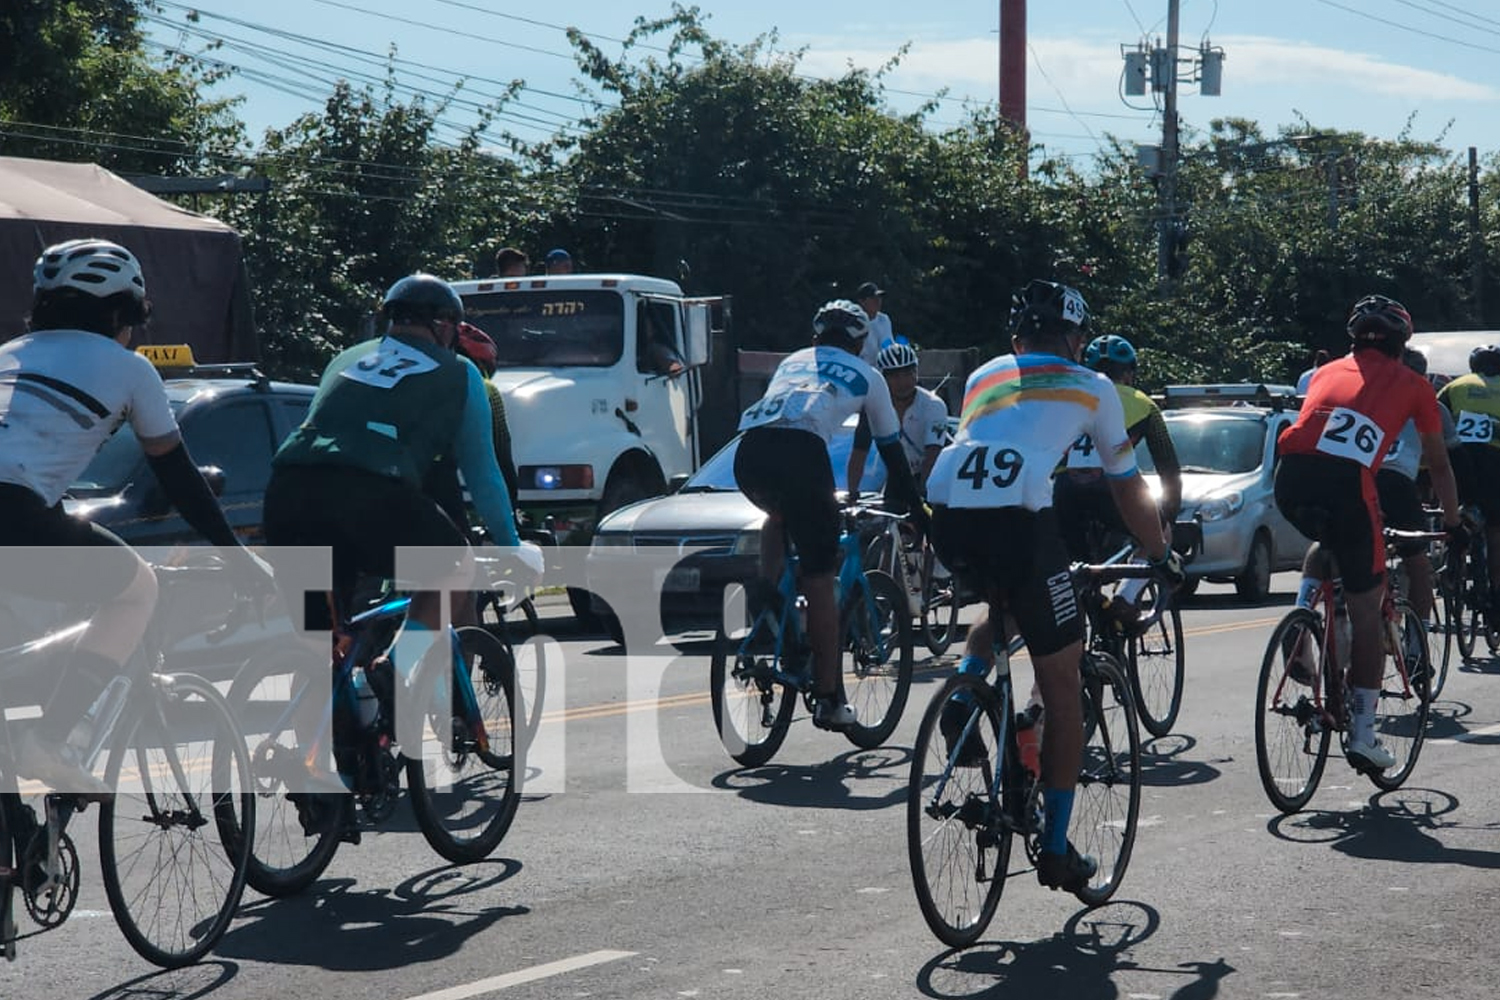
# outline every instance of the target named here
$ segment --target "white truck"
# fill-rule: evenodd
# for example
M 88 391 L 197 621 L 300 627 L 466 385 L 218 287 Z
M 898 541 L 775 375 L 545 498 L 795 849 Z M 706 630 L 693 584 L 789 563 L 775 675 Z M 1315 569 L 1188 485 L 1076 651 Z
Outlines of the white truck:
M 502 278 L 452 283 L 464 302 L 467 320 L 492 336 L 498 348 L 497 371 L 492 378 L 503 394 L 519 478 L 518 506 L 536 526 L 550 526 L 560 544 L 586 544 L 599 517 L 630 502 L 663 493 L 697 469 L 700 459 L 699 409 L 702 402 L 702 370 L 710 358 L 710 332 L 716 308 L 727 319 L 727 297 L 688 298 L 673 281 L 639 275 L 602 273 Z

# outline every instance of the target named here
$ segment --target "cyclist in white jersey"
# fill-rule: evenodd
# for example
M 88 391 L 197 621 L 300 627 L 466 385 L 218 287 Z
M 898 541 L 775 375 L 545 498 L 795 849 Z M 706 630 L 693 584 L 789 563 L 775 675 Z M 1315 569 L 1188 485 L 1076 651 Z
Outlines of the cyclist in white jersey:
M 885 378 L 900 421 L 899 439 L 919 490 L 924 490 L 929 472 L 948 436 L 948 409 L 942 398 L 918 385 L 918 354 L 909 344 L 895 342 L 883 348 L 877 356 L 876 366 Z M 871 443 L 871 436 L 867 419 L 862 418 L 857 426 L 846 472 L 847 489 L 852 496 L 858 493 Z M 888 496 L 886 504 L 892 509 L 900 509 L 891 502 L 895 499 Z
M 1124 521 L 1170 584 L 1182 582 L 1181 564 L 1170 549 L 1147 486 L 1137 471 L 1119 396 L 1109 379 L 1076 363 L 1088 328 L 1088 310 L 1079 292 L 1066 286 L 1036 279 L 1015 296 L 1009 325 L 1015 354 L 996 357 L 969 376 L 956 439 L 942 451 L 929 477 L 928 496 L 933 505 L 932 542 L 943 562 L 987 599 L 989 618 L 971 628 L 959 671 L 987 674 L 993 661 L 993 631 L 987 621 L 1008 611 L 1029 648 L 1046 714 L 1042 751 L 1046 830 L 1036 872 L 1043 885 L 1075 892 L 1086 884 L 1097 866 L 1068 843 L 1067 831 L 1082 754 L 1080 674 L 1083 623 L 1071 583 L 1068 557 L 1052 508 L 1052 471 L 1071 442 L 1086 433 L 1097 443 L 1104 472 Z M 953 724 L 963 707 L 955 704 L 953 713 L 945 710 L 943 730 L 950 742 L 958 737 Z M 960 760 L 978 764 L 983 748 L 965 746 Z
M 82 766 L 82 753 L 93 737 L 85 714 L 105 685 L 120 674 L 152 617 L 158 586 L 150 567 L 123 541 L 99 525 L 65 514 L 60 499 L 106 441 L 127 421 L 168 497 L 195 531 L 222 549 L 238 587 L 253 590 L 269 589 L 269 570 L 239 544 L 210 489 L 184 445 L 160 377 L 148 361 L 128 348 L 134 328 L 145 323 L 150 311 L 139 263 L 128 250 L 105 240 L 80 238 L 47 248 L 34 266 L 34 297 L 26 334 L 0 346 L 0 547 L 48 547 L 45 561 L 7 559 L 1 588 L 48 601 L 96 606 L 91 620 L 62 665 L 41 720 L 23 734 L 16 751 L 16 770 L 65 792 L 97 796 L 108 789 Z
M 782 527 L 796 545 L 801 567 L 800 588 L 806 599 L 809 638 L 814 661 L 814 724 L 839 731 L 857 723 L 857 715 L 844 699 L 840 679 L 834 580 L 838 551 L 839 517 L 827 444 L 849 415 L 865 413 L 896 493 L 920 509 L 908 464 L 898 442 L 899 425 L 885 380 L 857 355 L 869 329 L 864 311 L 854 302 L 838 300 L 825 304 L 813 318 L 814 345 L 790 354 L 777 368 L 762 399 L 745 411 L 738 427 L 743 433 L 735 458 L 735 478 L 747 497 L 769 515 L 761 534 L 761 578 L 756 585 L 757 600 L 767 600 L 781 571 Z

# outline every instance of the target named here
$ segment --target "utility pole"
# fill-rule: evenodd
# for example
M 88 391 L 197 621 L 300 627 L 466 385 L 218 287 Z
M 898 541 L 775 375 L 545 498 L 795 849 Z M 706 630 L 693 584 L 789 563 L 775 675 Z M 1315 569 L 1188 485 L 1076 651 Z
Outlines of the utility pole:
M 1484 292 L 1484 253 L 1483 236 L 1480 226 L 1480 196 L 1479 171 L 1476 146 L 1468 147 L 1468 219 L 1470 260 L 1474 316 L 1480 328 L 1485 327 Z
M 1181 271 L 1186 234 L 1177 195 L 1177 180 L 1181 157 L 1177 105 L 1180 63 L 1186 63 L 1190 70 L 1184 81 L 1198 84 L 1198 93 L 1203 96 L 1220 96 L 1224 52 L 1204 39 L 1197 50 L 1196 58 L 1179 60 L 1180 0 L 1168 0 L 1168 30 L 1165 45 L 1153 44 L 1143 38 L 1133 47 L 1121 46 L 1125 66 L 1121 90 L 1125 97 L 1145 96 L 1149 81 L 1151 94 L 1161 95 L 1163 131 L 1161 146 L 1142 145 L 1137 148 L 1137 161 L 1158 184 L 1159 205 L 1156 222 L 1157 232 L 1158 279 L 1163 287 Z
M 999 0 L 999 108 L 1002 121 L 1010 125 L 1023 147 L 1020 163 L 1022 178 L 1026 176 L 1028 168 L 1026 148 L 1029 144 L 1026 120 L 1026 84 L 1027 80 L 1026 37 L 1026 0 Z
M 1168 279 L 1180 232 L 1176 204 L 1176 180 L 1179 162 L 1177 99 L 1177 52 L 1179 37 L 1179 0 L 1169 0 L 1166 50 L 1164 59 L 1166 91 L 1164 96 L 1161 195 L 1161 218 L 1158 225 L 1158 280 L 1163 283 Z

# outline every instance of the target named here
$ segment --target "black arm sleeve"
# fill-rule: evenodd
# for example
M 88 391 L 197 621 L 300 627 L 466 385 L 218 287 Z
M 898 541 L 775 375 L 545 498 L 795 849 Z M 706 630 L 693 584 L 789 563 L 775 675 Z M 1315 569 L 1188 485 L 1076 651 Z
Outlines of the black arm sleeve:
M 1181 467 L 1167 425 L 1160 411 L 1155 410 L 1129 430 L 1132 440 L 1138 440 L 1137 431 L 1144 437 L 1162 485 L 1163 513 L 1173 518 L 1181 508 Z
M 867 415 L 861 411 L 854 435 L 853 450 L 868 452 L 872 442 L 872 436 Z
M 185 445 L 180 443 L 162 455 L 148 457 L 149 465 L 168 498 L 191 527 L 200 535 L 213 544 L 222 547 L 239 547 L 239 542 L 226 520 L 217 500 L 202 474 L 193 462 Z
M 913 509 L 921 505 L 922 497 L 901 444 L 898 440 L 876 446 L 887 471 L 887 494 L 896 497 L 905 497 L 908 502 L 908 509 Z
M 510 492 L 513 506 L 518 503 L 519 478 L 513 457 L 511 436 L 508 425 L 503 397 L 498 390 L 490 394 L 496 458 L 503 477 Z

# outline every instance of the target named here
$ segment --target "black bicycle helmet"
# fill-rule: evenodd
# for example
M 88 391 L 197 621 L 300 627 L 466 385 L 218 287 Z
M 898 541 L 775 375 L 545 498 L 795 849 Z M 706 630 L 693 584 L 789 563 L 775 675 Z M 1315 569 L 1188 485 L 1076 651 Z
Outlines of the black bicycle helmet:
M 1483 376 L 1493 376 L 1500 375 L 1500 345 L 1484 345 L 1472 350 L 1469 359 L 1469 367 L 1471 372 Z
M 1012 336 L 1025 339 L 1039 335 L 1081 334 L 1088 331 L 1090 319 L 1086 302 L 1077 290 L 1062 284 L 1033 278 L 1023 289 L 1013 295 L 1010 317 L 1010 332 Z
M 384 315 L 390 322 L 428 325 L 437 320 L 446 320 L 456 324 L 464 320 L 464 307 L 461 299 L 448 283 L 432 275 L 419 272 L 400 279 L 387 291 L 381 307 Z
M 1399 350 L 1411 336 L 1413 329 L 1411 315 L 1401 303 L 1382 295 L 1368 295 L 1357 301 L 1352 309 L 1347 322 L 1347 330 L 1350 337 L 1356 344 L 1380 346 L 1390 353 L 1399 355 Z

